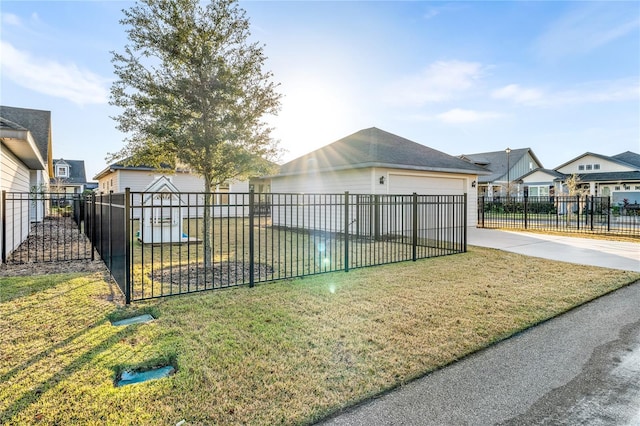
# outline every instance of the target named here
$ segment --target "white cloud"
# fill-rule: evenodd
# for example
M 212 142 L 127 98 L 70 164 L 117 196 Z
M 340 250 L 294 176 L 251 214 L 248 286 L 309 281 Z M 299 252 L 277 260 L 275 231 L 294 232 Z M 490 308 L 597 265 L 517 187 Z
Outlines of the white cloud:
M 479 111 L 456 108 L 443 113 L 436 115 L 437 119 L 445 123 L 451 124 L 470 123 L 495 119 L 503 117 L 503 114 L 490 111 Z
M 615 80 L 585 83 L 570 89 L 552 92 L 534 88 L 525 88 L 515 84 L 511 84 L 492 92 L 492 98 L 509 100 L 524 105 L 545 107 L 550 106 L 576 105 L 581 104 L 615 102 L 635 100 L 640 102 L 640 83 L 637 78 Z
M 430 65 L 418 75 L 408 76 L 392 84 L 387 88 L 385 96 L 389 104 L 407 106 L 421 106 L 427 103 L 447 101 L 472 88 L 481 76 L 484 69 L 480 63 L 459 61 L 439 61 Z
M 2 13 L 1 18 L 3 25 L 18 26 L 18 27 L 22 26 L 22 22 L 20 18 L 17 15 L 9 13 Z
M 500 99 L 509 99 L 519 103 L 534 103 L 542 98 L 543 94 L 539 89 L 524 88 L 516 84 L 511 84 L 499 89 L 493 91 L 491 95 L 493 98 Z
M 22 86 L 32 90 L 52 96 L 63 98 L 80 105 L 87 104 L 99 104 L 106 103 L 108 99 L 108 93 L 107 86 L 110 81 L 87 70 L 81 69 L 75 64 L 62 64 L 51 60 L 35 59 L 27 53 L 19 51 L 10 44 L 3 41 L 0 44 L 0 50 L 2 58 L 1 67 L 3 78 L 7 78 Z
M 579 3 L 569 13 L 552 23 L 546 32 L 539 37 L 534 46 L 535 50 L 539 56 L 546 58 L 558 58 L 569 55 L 584 54 L 606 45 L 615 40 L 625 36 L 640 28 L 640 18 L 638 14 L 637 4 L 633 2 L 612 5 L 608 2 L 593 2 L 591 3 Z

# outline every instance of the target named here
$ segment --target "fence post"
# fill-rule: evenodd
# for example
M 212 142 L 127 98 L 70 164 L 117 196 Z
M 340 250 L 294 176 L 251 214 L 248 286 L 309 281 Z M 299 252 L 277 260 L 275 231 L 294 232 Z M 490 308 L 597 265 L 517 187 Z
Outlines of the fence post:
M 590 221 L 590 230 L 593 231 L 594 229 L 594 196 L 591 196 L 590 211 L 590 216 L 591 214 Z
M 380 206 L 379 195 L 375 194 L 374 197 L 374 240 L 376 241 L 380 241 Z
M 344 236 L 345 240 L 344 245 L 344 252 L 345 272 L 349 272 L 349 192 L 345 190 L 344 199 Z
M 6 190 L 3 190 L 2 193 L 1 207 L 2 223 L 2 263 L 6 263 L 7 249 L 6 223 Z
M 468 214 L 467 210 L 468 204 L 468 196 L 466 192 L 465 191 L 463 202 L 464 200 L 463 213 L 463 230 L 464 228 L 463 237 L 464 241 L 463 242 L 464 251 L 463 252 L 467 253 L 467 241 L 468 233 L 467 235 L 468 229 L 468 223 L 467 225 L 468 218 Z
M 130 304 L 131 300 L 132 287 L 131 282 L 131 236 L 130 209 L 131 205 L 130 198 L 130 187 L 125 188 L 124 213 L 125 245 L 125 294 L 126 304 Z
M 607 197 L 607 231 L 610 232 L 611 220 L 611 214 L 612 214 L 610 202 L 611 198 L 609 197 Z
M 250 288 L 254 287 L 255 283 L 255 273 L 254 268 L 255 262 L 254 257 L 255 253 L 254 232 L 254 190 L 250 188 L 249 195 L 249 282 L 250 280 L 249 286 Z
M 525 195 L 524 198 L 524 229 L 528 229 L 528 195 Z
M 576 222 L 577 226 L 577 230 L 580 230 L 580 195 L 576 195 L 577 207 L 578 211 L 577 214 L 577 218 Z
M 113 207 L 112 204 L 112 196 L 113 192 L 112 189 L 109 193 L 108 200 L 109 206 L 108 213 L 109 235 L 108 239 L 109 245 L 108 251 L 109 261 L 109 271 L 113 271 L 112 260 L 113 254 L 112 250 L 113 234 L 112 229 L 113 231 L 112 212 Z
M 418 224 L 418 196 L 415 191 L 412 196 L 412 260 L 415 261 L 417 260 L 417 254 Z
M 479 208 L 481 216 L 481 227 L 484 228 L 485 226 L 485 196 L 481 196 L 480 201 L 480 208 Z
M 97 194 L 93 193 L 91 196 L 92 203 L 91 204 L 91 218 L 90 223 L 91 227 L 90 234 L 90 239 L 92 247 L 91 254 L 91 260 L 94 261 L 95 259 L 95 252 L 97 248 L 96 245 L 96 200 Z

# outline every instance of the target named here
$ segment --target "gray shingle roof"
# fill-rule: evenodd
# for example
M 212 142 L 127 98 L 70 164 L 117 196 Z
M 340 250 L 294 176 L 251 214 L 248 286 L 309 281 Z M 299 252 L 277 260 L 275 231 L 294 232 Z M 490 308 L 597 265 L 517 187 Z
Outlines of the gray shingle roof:
M 53 162 L 55 170 L 55 165 L 61 162 L 67 163 L 69 167 L 69 177 L 63 179 L 67 183 L 82 184 L 86 183 L 86 178 L 85 165 L 83 160 L 54 159 Z
M 538 169 L 534 169 L 527 173 L 521 176 L 517 181 L 521 181 L 526 177 L 534 173 L 539 172 L 543 172 L 555 177 L 556 178 L 564 178 L 566 175 L 555 170 L 540 168 L 536 168 Z
M 130 159 L 130 157 L 119 162 L 113 163 L 108 166 L 92 178 L 95 179 L 99 179 L 104 176 L 116 170 L 138 170 L 145 171 L 168 170 L 175 170 L 170 165 L 166 164 L 161 164 L 159 170 L 158 168 L 145 165 L 125 165 Z
M 399 169 L 422 170 L 479 174 L 487 173 L 485 169 L 458 158 L 382 130 L 372 127 L 357 132 L 319 149 L 295 159 L 281 166 L 279 175 L 291 175 L 308 173 L 310 171 L 332 171 L 370 167 L 385 167 Z
M 507 175 L 507 156 L 506 151 L 502 150 L 498 151 L 470 154 L 465 154 L 460 157 L 483 167 L 491 173 L 481 177 L 477 180 L 482 183 L 495 181 L 503 176 Z M 512 167 L 524 156 L 529 153 L 536 162 L 540 165 L 539 161 L 530 148 L 521 148 L 519 149 L 512 149 L 509 154 L 509 166 Z M 521 177 L 516 175 L 515 179 L 519 179 Z
M 30 131 L 42 157 L 46 162 L 50 155 L 49 150 L 49 140 L 51 129 L 51 112 L 49 111 L 2 106 L 0 106 L 0 117 L 11 121 Z
M 626 172 L 615 172 L 593 173 L 577 174 L 579 180 L 583 182 L 614 182 L 612 183 L 621 182 L 629 182 L 631 181 L 640 182 L 640 171 L 628 171 Z
M 628 151 L 612 156 L 611 158 L 618 160 L 636 167 L 640 167 L 640 154 L 635 153 L 630 151 Z

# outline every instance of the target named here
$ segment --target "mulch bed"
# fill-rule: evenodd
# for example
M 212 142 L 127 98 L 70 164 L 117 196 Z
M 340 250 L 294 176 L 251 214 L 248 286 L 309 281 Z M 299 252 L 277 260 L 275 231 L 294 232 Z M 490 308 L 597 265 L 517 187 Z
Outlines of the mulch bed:
M 91 262 L 91 244 L 85 235 L 79 231 L 75 222 L 70 217 L 54 216 L 46 218 L 41 222 L 32 225 L 29 235 L 25 241 L 9 256 L 6 263 L 0 265 L 0 277 L 19 276 L 26 276 L 75 272 L 107 272 L 106 268 L 99 255 L 95 253 L 95 260 Z
M 179 288 L 183 291 L 193 291 L 201 289 L 207 289 L 231 286 L 249 282 L 249 277 L 250 271 L 248 263 L 234 262 L 218 262 L 207 268 L 202 263 L 164 268 L 153 272 L 148 276 L 156 283 L 160 283 L 164 285 L 171 286 L 175 289 Z M 254 275 L 257 281 L 259 277 L 270 276 L 273 272 L 273 268 L 267 265 L 254 264 Z

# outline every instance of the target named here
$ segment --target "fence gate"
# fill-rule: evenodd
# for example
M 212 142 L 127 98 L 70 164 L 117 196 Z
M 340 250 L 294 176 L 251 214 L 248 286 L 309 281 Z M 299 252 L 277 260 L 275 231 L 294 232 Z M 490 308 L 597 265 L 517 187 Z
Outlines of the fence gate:
M 9 192 L 3 191 L 1 211 L 2 223 L 2 263 L 24 263 L 78 260 L 93 260 L 94 256 L 91 242 L 84 233 L 85 215 L 85 198 L 80 194 L 32 192 Z

